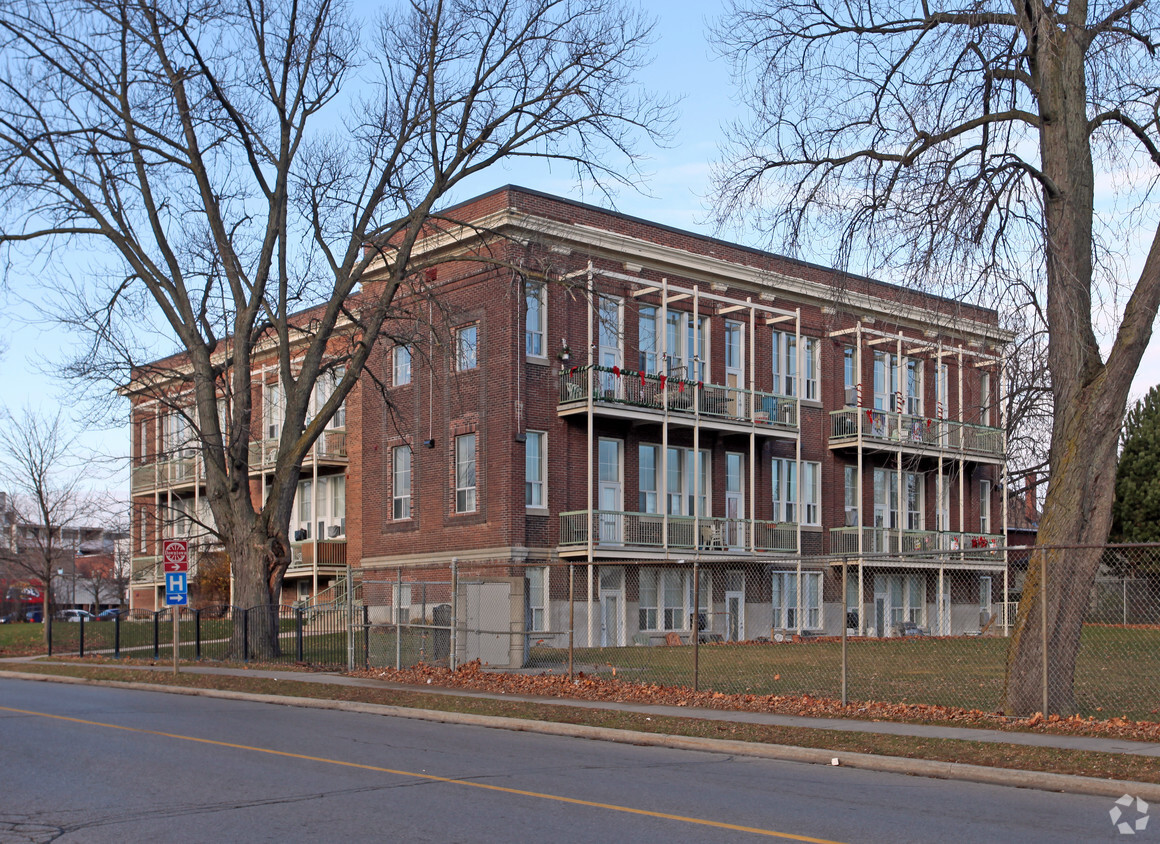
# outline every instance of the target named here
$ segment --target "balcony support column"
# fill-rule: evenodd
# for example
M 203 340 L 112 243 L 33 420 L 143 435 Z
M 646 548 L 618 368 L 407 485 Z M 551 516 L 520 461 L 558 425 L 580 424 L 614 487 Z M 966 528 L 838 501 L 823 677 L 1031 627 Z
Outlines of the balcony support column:
M 595 448 L 594 430 L 595 352 L 594 320 L 596 316 L 596 294 L 593 283 L 593 263 L 589 260 L 587 269 L 588 307 L 587 329 L 588 335 L 588 355 L 589 385 L 587 403 L 587 555 L 588 566 L 587 623 L 588 630 L 587 643 L 588 647 L 593 646 L 594 630 L 592 591 L 592 563 L 594 551 L 596 524 L 594 513 L 594 492 L 595 476 L 594 472 Z

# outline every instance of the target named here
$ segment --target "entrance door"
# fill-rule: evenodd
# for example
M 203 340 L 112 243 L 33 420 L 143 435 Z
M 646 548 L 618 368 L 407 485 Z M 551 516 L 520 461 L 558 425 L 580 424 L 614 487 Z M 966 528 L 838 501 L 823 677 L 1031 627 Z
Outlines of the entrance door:
M 744 591 L 727 591 L 725 595 L 726 623 L 726 641 L 745 641 Z
M 877 637 L 885 637 L 888 631 L 887 618 L 889 605 L 886 579 L 885 575 L 877 574 L 874 579 L 874 611 L 873 628 Z
M 747 419 L 746 395 L 743 389 L 744 383 L 744 324 L 739 322 L 725 321 L 725 383 L 728 389 L 727 404 L 731 416 L 736 419 Z
M 620 591 L 602 590 L 600 594 L 601 616 L 601 631 L 600 642 L 602 647 L 618 647 L 624 644 L 621 634 L 622 626 L 620 607 Z
M 622 509 L 623 493 L 621 477 L 621 440 L 600 439 L 599 444 L 599 475 L 598 508 L 600 512 L 599 521 L 599 544 L 622 544 Z

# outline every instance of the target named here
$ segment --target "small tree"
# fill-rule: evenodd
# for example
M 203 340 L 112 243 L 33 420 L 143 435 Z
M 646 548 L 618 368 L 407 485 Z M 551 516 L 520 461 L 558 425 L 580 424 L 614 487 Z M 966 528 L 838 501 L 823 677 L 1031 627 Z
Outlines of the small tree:
M 60 414 L 47 418 L 27 408 L 19 417 L 0 417 L 0 484 L 12 493 L 17 526 L 17 547 L 8 552 L 9 567 L 39 581 L 42 587 L 46 647 L 48 642 L 48 623 L 53 611 L 53 584 L 58 568 L 72 568 L 73 549 L 64 547 L 62 540 L 67 529 L 81 526 L 99 511 L 82 487 L 82 481 L 88 477 L 72 436 L 65 431 Z
M 1151 388 L 1145 397 L 1136 403 L 1127 414 L 1122 434 L 1121 447 L 1116 477 L 1116 495 L 1113 507 L 1113 523 L 1110 538 L 1117 542 L 1160 542 L 1160 384 Z

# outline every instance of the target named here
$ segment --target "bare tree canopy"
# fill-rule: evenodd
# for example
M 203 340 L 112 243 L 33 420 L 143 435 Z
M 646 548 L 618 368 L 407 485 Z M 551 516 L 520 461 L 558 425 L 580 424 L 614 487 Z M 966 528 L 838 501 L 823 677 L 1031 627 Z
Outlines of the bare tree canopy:
M 1094 545 L 1106 542 L 1110 520 L 1117 440 L 1131 382 L 1149 340 L 1160 299 L 1160 252 L 1154 206 L 1146 201 L 1160 167 L 1160 72 L 1153 37 L 1159 23 L 1154 2 L 983 3 L 786 0 L 764 3 L 737 1 L 717 28 L 716 38 L 732 63 L 752 119 L 736 126 L 715 180 L 723 216 L 756 213 L 770 232 L 797 246 L 814 237 L 838 238 L 846 250 L 869 250 L 871 265 L 901 268 L 912 278 L 952 282 L 956 295 L 980 297 L 1017 284 L 1032 295 L 1048 326 L 1047 357 L 1054 408 L 1049 486 L 1038 538 L 1047 545 Z M 1039 637 L 1022 635 L 1047 611 L 1052 651 L 1069 655 L 1045 702 L 1054 712 L 1073 710 L 1072 684 L 1086 589 L 1073 587 L 1094 579 L 1099 555 L 1091 551 L 1036 554 L 1023 594 L 1008 672 L 1007 708 L 1022 713 L 1041 709 Z M 1127 269 L 1099 245 L 1136 236 L 1151 245 L 1134 281 L 1123 281 Z M 1098 345 L 1101 311 L 1092 301 L 1105 292 L 1119 297 L 1120 316 L 1105 360 Z M 1097 208 L 1097 183 L 1121 185 L 1126 209 Z M 1072 589 L 1049 592 L 1045 610 L 1040 588 L 1045 564 L 1055 583 L 1071 583 Z
M 353 18 L 343 2 L 253 4 L 229 0 L 68 0 L 6 3 L 0 15 L 5 61 L 0 69 L 0 159 L 5 171 L 1 243 L 112 253 L 103 283 L 92 273 L 68 292 L 69 319 L 93 340 L 75 373 L 122 384 L 166 383 L 157 395 L 185 417 L 206 466 L 206 497 L 235 573 L 235 599 L 253 606 L 272 602 L 288 561 L 288 524 L 301 462 L 359 376 L 411 266 L 411 250 L 442 198 L 466 178 L 500 161 L 541 157 L 561 162 L 597 188 L 637 182 L 637 140 L 659 139 L 668 128 L 670 106 L 632 87 L 634 74 L 648 59 L 651 23 L 632 8 L 607 0 L 420 0 L 397 4 L 374 23 Z M 283 418 L 272 485 L 258 507 L 250 501 L 249 454 L 255 351 L 262 343 L 278 348 Z M 156 337 L 166 337 L 179 358 L 153 367 Z M 373 296 L 360 286 L 366 271 L 377 266 Z M 324 384 L 325 400 L 314 405 L 315 387 Z

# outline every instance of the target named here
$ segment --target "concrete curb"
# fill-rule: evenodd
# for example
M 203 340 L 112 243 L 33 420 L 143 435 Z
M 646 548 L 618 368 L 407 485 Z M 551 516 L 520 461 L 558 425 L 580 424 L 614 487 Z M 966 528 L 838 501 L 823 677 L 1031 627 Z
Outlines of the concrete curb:
M 219 690 L 176 687 L 151 684 L 4 671 L 0 677 L 35 681 L 97 686 L 319 709 L 333 710 L 568 737 L 832 766 L 836 758 L 841 766 L 882 772 L 1087 795 L 1114 797 L 1130 794 L 1150 802 L 1160 802 L 1160 784 L 1145 783 L 937 761 L 718 739 L 682 736 L 495 716 L 479 715 L 354 702 Z

